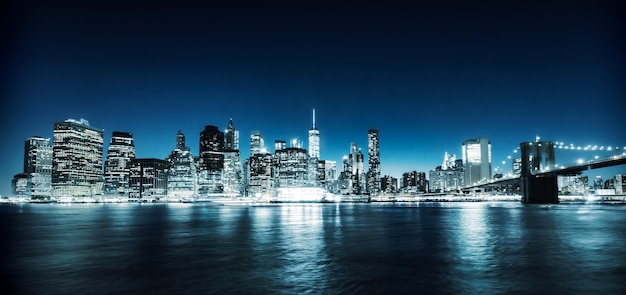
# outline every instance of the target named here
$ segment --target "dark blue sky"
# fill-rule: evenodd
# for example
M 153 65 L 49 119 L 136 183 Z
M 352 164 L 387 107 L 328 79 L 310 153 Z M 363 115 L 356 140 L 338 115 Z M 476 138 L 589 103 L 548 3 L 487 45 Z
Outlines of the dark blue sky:
M 230 2 L 198 5 L 188 2 L 161 4 L 114 2 L 23 1 L 6 5 L 3 60 L 2 140 L 0 194 L 9 194 L 11 176 L 22 171 L 23 141 L 34 134 L 52 138 L 53 122 L 73 118 L 87 118 L 94 127 L 105 129 L 105 152 L 112 131 L 129 131 L 135 136 L 138 157 L 164 157 L 175 147 L 175 134 L 180 128 L 187 136 L 187 143 L 197 154 L 199 133 L 206 124 L 225 128 L 231 116 L 240 132 L 243 157 L 248 156 L 250 130 L 262 130 L 270 147 L 275 139 L 301 138 L 306 146 L 307 131 L 311 125 L 311 108 L 317 108 L 322 158 L 339 161 L 354 141 L 366 152 L 368 128 L 380 129 L 382 172 L 398 177 L 406 170 L 428 171 L 441 163 L 445 151 L 461 156 L 461 143 L 467 139 L 485 135 L 492 140 L 495 167 L 520 143 L 536 137 L 578 144 L 626 146 L 624 131 L 624 33 L 618 1 L 543 1 L 526 3 L 447 1 L 430 4 L 295 1 L 278 4 Z M 556 161 L 572 156 L 558 152 Z M 593 157 L 582 152 L 571 157 Z

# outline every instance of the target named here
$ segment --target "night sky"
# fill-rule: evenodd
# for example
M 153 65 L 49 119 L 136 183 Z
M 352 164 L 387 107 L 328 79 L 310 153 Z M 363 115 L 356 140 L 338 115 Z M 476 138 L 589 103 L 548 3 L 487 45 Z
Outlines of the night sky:
M 494 168 L 523 141 L 533 141 L 538 134 L 544 140 L 563 141 L 567 144 L 626 146 L 624 110 L 624 25 L 617 1 L 512 2 L 432 1 L 436 4 L 293 1 L 278 4 L 225 1 L 211 4 L 171 1 L 167 4 L 120 1 L 15 1 L 5 5 L 2 70 L 2 125 L 0 195 L 9 194 L 12 175 L 22 172 L 24 139 L 36 135 L 52 138 L 54 121 L 85 118 L 94 127 L 105 130 L 105 156 L 112 131 L 133 132 L 138 157 L 164 158 L 175 146 L 175 135 L 179 129 L 187 135 L 187 144 L 197 156 L 199 133 L 206 125 L 215 125 L 224 131 L 230 117 L 240 131 L 242 158 L 248 158 L 250 130 L 260 130 L 272 151 L 274 139 L 300 138 L 306 148 L 312 109 L 316 109 L 321 141 L 321 158 L 339 162 L 353 141 L 367 154 L 367 129 L 379 128 L 382 172 L 399 178 L 403 172 L 415 170 L 426 172 L 441 164 L 445 151 L 461 157 L 461 143 L 467 139 L 486 136 L 492 141 Z M 592 158 L 594 153 L 557 151 L 557 163 L 580 157 Z M 622 165 L 604 176 L 626 172 Z

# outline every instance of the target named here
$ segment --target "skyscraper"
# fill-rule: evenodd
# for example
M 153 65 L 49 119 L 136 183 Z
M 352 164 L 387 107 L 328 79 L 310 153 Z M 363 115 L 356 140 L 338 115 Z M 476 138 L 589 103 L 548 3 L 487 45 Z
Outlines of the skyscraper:
M 353 182 L 358 184 L 358 191 L 352 191 L 355 193 L 364 193 L 366 186 L 366 172 L 364 168 L 364 156 L 360 148 L 357 148 L 356 143 L 354 143 L 354 146 L 352 159 L 355 159 L 352 163 L 353 171 Z M 353 186 L 354 189 L 357 186 Z
M 324 186 L 326 183 L 326 161 L 324 160 L 318 160 L 316 164 L 316 168 L 315 175 L 316 179 L 315 181 L 315 185 L 320 185 Z M 309 171 L 311 169 L 310 165 L 309 167 Z M 313 164 L 314 163 L 309 163 L 309 165 Z
M 300 148 L 291 147 L 277 151 L 276 152 L 277 186 L 283 188 L 292 187 L 305 187 L 309 181 L 308 174 L 308 163 L 307 150 Z
M 319 165 L 320 155 L 320 142 L 319 131 L 316 127 L 315 114 L 315 109 L 313 109 L 312 124 L 312 128 L 308 132 L 308 146 L 309 158 L 307 166 L 308 170 L 309 186 L 317 186 L 325 181 L 323 179 L 325 175 L 320 175 L 320 169 Z M 325 166 L 321 168 L 324 170 Z
M 224 167 L 223 178 L 224 192 L 231 194 L 240 194 L 243 192 L 241 184 L 242 182 L 242 176 L 239 146 L 239 131 L 235 129 L 232 118 L 231 118 L 225 133 Z
M 239 131 L 235 129 L 232 117 L 229 121 L 229 122 L 228 126 L 225 132 L 225 150 L 239 150 Z
M 219 130 L 216 126 L 207 125 L 200 133 L 199 177 L 199 194 L 215 193 L 219 193 L 223 192 L 222 173 L 224 169 L 224 148 L 225 142 L 224 137 L 224 133 Z
M 343 161 L 344 171 L 340 177 L 344 180 L 349 177 L 349 182 L 347 187 L 342 186 L 342 190 L 347 188 L 348 192 L 342 192 L 345 193 L 356 194 L 360 194 L 364 191 L 366 180 L 366 174 L 364 171 L 364 157 L 361 151 L 358 147 L 356 143 L 351 143 L 350 151 L 350 155 L 348 157 L 344 157 Z
M 385 175 L 381 180 L 381 188 L 382 192 L 388 194 L 392 194 L 397 192 L 397 179 L 391 176 L 387 175 Z
M 43 138 L 38 136 L 34 136 L 25 140 L 24 163 L 24 172 L 27 176 L 27 189 L 26 194 L 35 199 L 48 199 L 50 196 L 52 185 L 51 187 L 52 169 L 52 155 L 53 151 L 49 138 Z
M 336 177 L 337 171 L 337 162 L 333 160 L 324 160 L 325 167 L 324 169 L 325 173 L 324 177 L 326 181 L 332 181 L 336 180 L 337 176 Z
M 429 191 L 428 179 L 427 181 L 425 172 L 411 171 L 413 172 L 407 172 L 403 173 L 402 179 L 402 183 L 401 187 L 403 192 L 410 193 L 425 193 Z
M 376 129 L 370 129 L 368 132 L 368 163 L 367 182 L 366 191 L 371 194 L 375 195 L 379 194 L 381 190 L 380 163 L 379 135 L 379 131 Z
M 144 202 L 157 201 L 167 195 L 168 162 L 166 160 L 151 158 L 135 158 L 130 161 L 129 166 L 130 175 L 129 178 L 129 201 L 134 202 Z
M 250 140 L 250 156 L 251 156 L 255 154 L 262 153 L 264 148 L 264 139 L 262 133 L 259 131 L 251 131 Z
M 477 139 L 469 139 L 464 142 L 462 146 L 462 154 L 464 169 L 464 181 L 465 187 L 477 183 L 487 181 L 491 178 L 491 142 L 485 137 L 480 137 Z
M 129 182 L 129 177 L 130 173 L 129 168 L 129 161 L 135 158 L 135 154 L 134 141 L 131 133 L 114 131 L 108 148 L 104 171 L 104 192 L 109 195 L 128 196 Z
M 444 155 L 444 160 L 441 166 L 437 166 L 434 170 L 429 171 L 429 180 L 430 192 L 439 192 L 454 191 L 464 186 L 463 177 L 463 169 L 464 171 L 463 162 L 461 159 L 456 159 L 456 155 L 446 153 Z
M 248 191 L 250 196 L 260 197 L 261 195 L 270 193 L 273 187 L 272 174 L 272 164 L 273 156 L 268 153 L 258 153 L 250 156 L 248 169 L 249 171 L 249 184 Z
M 313 114 L 312 127 L 308 132 L 308 147 L 309 155 L 311 158 L 315 158 L 320 159 L 320 137 L 319 131 L 316 127 L 315 114 L 315 109 L 313 109 Z
M 54 122 L 54 137 L 52 171 L 52 180 L 53 196 L 68 197 L 76 197 L 97 195 L 102 194 L 103 186 L 102 172 L 103 166 L 103 131 L 90 126 L 88 121 L 83 119 L 79 120 L 69 119 L 63 122 Z
M 200 132 L 200 169 L 203 170 L 215 172 L 220 172 L 223 170 L 224 160 L 224 154 L 223 156 L 225 142 L 224 139 L 224 133 L 219 130 L 216 126 L 207 125 L 204 130 Z
M 176 137 L 176 147 L 166 159 L 168 163 L 167 192 L 168 198 L 175 199 L 192 199 L 198 194 L 197 179 L 197 170 L 196 163 L 189 147 L 186 146 L 185 141 L 185 135 L 179 130 Z
M 274 149 L 274 151 L 276 151 L 284 149 L 287 147 L 286 142 L 285 140 L 275 140 Z
M 176 148 L 179 149 L 183 149 L 187 148 L 186 145 L 186 139 L 184 134 L 179 130 L 176 137 Z

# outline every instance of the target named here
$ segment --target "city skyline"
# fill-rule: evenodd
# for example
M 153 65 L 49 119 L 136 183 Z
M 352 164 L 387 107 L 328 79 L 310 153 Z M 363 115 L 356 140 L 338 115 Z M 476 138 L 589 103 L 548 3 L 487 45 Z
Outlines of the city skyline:
M 624 146 L 622 110 L 623 47 L 617 11 L 610 3 L 592 1 L 561 4 L 464 4 L 451 2 L 439 4 L 329 4 L 275 7 L 260 5 L 209 4 L 196 8 L 106 4 L 78 5 L 70 2 L 36 3 L 33 7 L 13 2 L 9 7 L 9 29 L 4 78 L 2 163 L 0 195 L 10 194 L 10 178 L 21 171 L 24 141 L 34 135 L 52 139 L 53 123 L 71 118 L 88 120 L 96 128 L 104 129 L 105 152 L 113 131 L 133 133 L 137 157 L 164 159 L 175 148 L 178 129 L 185 134 L 193 155 L 199 155 L 199 134 L 206 125 L 216 125 L 223 132 L 232 117 L 239 134 L 242 159 L 248 156 L 250 131 L 262 131 L 268 148 L 274 140 L 298 138 L 306 142 L 315 108 L 321 158 L 340 162 L 353 141 L 366 152 L 368 129 L 380 129 L 380 173 L 398 178 L 406 171 L 428 172 L 441 164 L 446 152 L 460 157 L 462 142 L 485 135 L 493 144 L 493 170 L 523 141 L 532 141 L 538 134 L 543 140 L 560 141 L 577 145 Z M 564 150 L 556 154 L 557 163 L 568 156 Z
M 102 169 L 102 173 L 96 173 L 104 177 L 104 190 L 106 193 L 108 182 L 107 175 L 110 168 L 117 169 L 112 167 L 106 167 L 104 160 L 108 163 L 111 156 L 118 157 L 120 146 L 130 146 L 131 150 L 124 153 L 141 161 L 159 161 L 159 165 L 167 163 L 173 164 L 173 157 L 181 157 L 189 159 L 184 159 L 179 164 L 175 164 L 173 168 L 178 171 L 177 165 L 189 166 L 190 161 L 195 163 L 199 172 L 204 169 L 209 172 L 226 171 L 227 167 L 238 163 L 241 167 L 237 168 L 232 167 L 228 169 L 241 169 L 237 171 L 245 171 L 249 161 L 253 161 L 251 158 L 253 154 L 268 155 L 274 155 L 278 156 L 286 153 L 279 153 L 281 149 L 289 150 L 289 152 L 299 151 L 301 156 L 313 160 L 319 160 L 315 157 L 311 157 L 308 149 L 304 148 L 303 142 L 297 139 L 289 140 L 290 145 L 286 145 L 286 140 L 275 140 L 274 150 L 267 144 L 262 132 L 256 130 L 250 131 L 250 143 L 255 142 L 255 147 L 250 149 L 249 156 L 245 158 L 245 162 L 240 160 L 241 154 L 239 150 L 227 148 L 225 146 L 238 147 L 239 143 L 235 140 L 238 138 L 239 131 L 234 126 L 233 118 L 229 119 L 228 126 L 223 133 L 216 125 L 206 125 L 200 133 L 199 139 L 200 151 L 194 158 L 193 150 L 186 145 L 186 136 L 179 130 L 176 135 L 174 147 L 171 153 L 164 157 L 144 157 L 141 155 L 135 155 L 133 134 L 129 132 L 112 131 L 109 145 L 104 145 L 107 141 L 102 129 L 90 125 L 89 121 L 82 118 L 78 120 L 71 118 L 66 120 L 55 122 L 55 134 L 59 133 L 59 141 L 60 145 L 51 144 L 50 139 L 37 136 L 29 137 L 25 142 L 27 143 L 23 154 L 32 154 L 33 140 L 40 142 L 48 142 L 47 146 L 50 150 L 54 149 L 65 150 L 73 145 L 72 144 L 78 143 L 77 139 L 90 136 L 89 133 L 99 133 L 99 138 L 94 142 L 87 140 L 80 144 L 87 144 L 86 147 L 91 148 L 92 144 L 100 145 L 102 149 L 99 153 L 101 159 L 98 160 Z M 501 166 L 509 165 L 511 169 L 503 170 L 498 167 L 493 171 L 491 171 L 492 164 L 491 153 L 491 143 L 489 139 L 485 137 L 481 137 L 477 139 L 469 139 L 463 142 L 462 147 L 462 158 L 468 161 L 460 160 L 466 173 L 459 176 L 466 180 L 465 186 L 477 183 L 472 179 L 481 179 L 477 182 L 484 182 L 489 180 L 496 174 L 510 173 L 516 173 L 513 162 L 519 155 L 517 149 L 512 152 L 506 161 L 503 161 Z M 370 181 L 378 181 L 378 184 L 373 184 L 372 187 L 379 187 L 382 180 L 379 169 L 380 165 L 379 149 L 379 133 L 378 129 L 368 129 L 367 157 L 362 149 L 356 142 L 351 142 L 349 152 L 342 157 L 344 168 L 341 170 L 346 171 L 351 171 L 352 176 L 356 176 L 360 185 L 353 193 L 362 192 L 370 190 Z M 568 145 L 563 142 L 551 142 L 556 150 L 570 150 L 576 153 L 586 153 L 590 152 L 607 155 L 626 154 L 626 146 L 622 147 L 618 146 L 578 146 Z M 454 159 L 455 155 L 445 152 L 442 165 L 423 171 L 418 171 L 415 169 L 402 171 L 400 177 L 396 178 L 395 175 L 384 175 L 398 179 L 406 181 L 407 174 L 414 175 L 421 174 L 422 179 L 431 181 L 432 173 L 442 170 L 450 172 L 453 164 L 448 163 L 450 159 Z M 591 174 L 585 174 L 597 177 L 604 176 L 605 179 L 611 179 L 618 174 L 623 174 L 623 166 L 614 166 L 607 168 L 592 170 Z M 86 134 L 79 135 L 77 138 L 67 142 L 63 138 L 65 133 L 70 134 L 63 128 L 57 130 L 57 126 L 72 126 L 81 130 L 89 130 Z M 213 178 L 217 176 L 208 176 L 201 173 L 197 174 L 198 180 L 208 177 L 206 183 L 213 186 L 219 182 L 225 184 L 231 182 L 226 180 L 226 174 L 220 173 L 217 183 Z M 299 179 L 303 181 L 300 185 L 309 184 L 305 174 L 315 175 L 315 171 L 302 170 L 303 175 L 298 176 L 306 178 Z M 27 163 L 33 159 L 32 155 L 28 157 L 24 157 L 24 172 L 32 170 L 28 167 Z M 555 165 L 559 166 L 563 164 L 569 165 L 575 162 L 564 163 L 563 161 L 556 163 L 553 157 L 547 165 Z M 483 168 L 476 166 L 481 172 L 476 171 L 477 176 L 468 176 L 468 173 L 473 170 L 472 165 L 478 165 Z M 313 143 L 319 143 L 319 130 L 314 128 L 309 130 L 309 136 L 312 129 L 317 131 Z M 213 190 L 211 189 L 203 191 L 200 184 L 202 181 L 198 184 L 201 189 L 196 193 L 204 194 Z M 117 177 L 112 177 L 117 186 L 122 184 Z M 238 190 L 232 190 L 232 187 L 223 192 L 235 193 Z M 90 152 L 79 157 L 86 157 L 93 158 Z M 318 159 L 322 161 L 327 161 L 338 162 L 333 159 Z M 81 171 L 71 172 L 85 173 L 89 174 L 91 172 Z M 176 180 L 174 186 L 179 186 L 179 180 Z M 125 161 L 122 157 L 114 162 Z M 431 177 L 426 178 L 427 172 L 430 172 Z M 188 193 L 195 191 L 193 189 L 188 191 L 182 190 Z M 236 157 L 229 161 L 224 160 L 232 157 Z M 277 142 L 282 142 L 281 146 L 276 145 Z M 342 175 L 337 180 L 341 183 Z M 536 137 L 535 140 L 539 141 L 541 137 Z M 413 181 L 419 178 L 412 176 Z M 66 157 L 65 153 L 62 153 L 61 157 Z M 19 178 L 23 178 L 20 171 L 19 174 Z M 87 177 L 81 181 L 89 181 Z M 114 142 L 119 145 L 114 148 Z M 482 158 L 486 158 L 486 162 L 483 162 Z M 370 179 L 370 172 L 374 178 Z M 399 184 L 404 188 L 406 184 Z M 461 187 L 456 185 L 452 186 L 447 187 Z M 183 187 L 188 186 L 188 184 L 184 184 Z M 281 178 L 276 174 L 277 179 Z M 349 165 L 346 170 L 345 165 Z M 53 167 L 52 172 L 56 172 Z M 237 176 L 228 176 L 231 178 Z M 488 176 L 482 177 L 483 174 Z M 53 192 L 55 191 L 53 184 Z M 87 170 L 94 170 L 90 168 Z

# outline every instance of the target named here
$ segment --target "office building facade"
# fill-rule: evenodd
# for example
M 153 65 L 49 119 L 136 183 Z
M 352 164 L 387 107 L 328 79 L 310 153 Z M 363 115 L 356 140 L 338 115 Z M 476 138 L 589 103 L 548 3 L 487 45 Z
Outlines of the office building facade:
M 286 142 L 285 140 L 275 140 L 274 145 L 274 152 L 278 151 L 279 150 L 285 149 L 287 147 Z
M 200 151 L 198 163 L 199 171 L 198 181 L 199 189 L 198 194 L 203 195 L 218 193 L 222 193 L 224 189 L 222 179 L 224 167 L 224 148 L 225 142 L 224 137 L 224 133 L 219 130 L 216 126 L 207 125 L 200 133 Z
M 407 172 L 403 173 L 402 180 L 401 191 L 405 193 L 427 193 L 429 190 L 429 185 L 425 172 L 411 171 L 413 172 Z
M 434 170 L 429 171 L 429 186 L 431 192 L 441 192 L 456 191 L 464 186 L 463 163 L 462 159 L 456 159 L 456 155 L 445 152 L 444 160 L 441 166 L 437 166 Z
M 88 121 L 83 119 L 79 120 L 69 119 L 65 121 L 54 123 L 54 137 L 52 171 L 52 195 L 60 197 L 79 197 L 92 196 L 102 194 L 103 190 L 103 179 L 102 175 L 103 165 L 103 131 L 90 126 Z
M 243 173 L 241 167 L 241 157 L 239 147 L 239 131 L 234 126 L 233 121 L 231 117 L 225 132 L 224 166 L 223 175 L 223 179 L 224 193 L 240 195 L 243 194 L 242 180 L 243 182 Z
M 398 182 L 397 178 L 387 175 L 386 175 L 381 178 L 381 189 L 382 193 L 387 194 L 393 194 L 397 192 Z
M 308 157 L 306 149 L 292 147 L 281 150 L 275 152 L 276 182 L 276 187 L 285 188 L 292 188 L 305 187 L 309 185 L 308 168 Z
M 239 132 L 234 126 L 234 125 L 232 117 L 229 121 L 228 126 L 225 132 L 225 150 L 229 150 L 231 151 L 235 150 L 239 150 Z
M 127 197 L 129 192 L 129 174 L 130 176 L 129 165 L 130 161 L 136 157 L 133 137 L 131 133 L 114 131 L 111 138 L 107 153 L 104 169 L 104 194 L 109 195 L 123 196 Z
M 351 171 L 351 182 L 352 194 L 360 194 L 365 192 L 366 184 L 366 173 L 364 167 L 364 156 L 361 150 L 356 143 L 351 143 L 349 162 L 349 166 Z
M 26 195 L 34 199 L 48 199 L 51 197 L 52 185 L 52 166 L 53 148 L 50 143 L 50 139 L 37 136 L 28 138 L 25 142 L 24 159 L 24 168 L 23 172 L 27 175 L 27 181 Z
M 251 131 L 250 140 L 250 156 L 255 155 L 253 154 L 265 153 L 264 146 L 264 139 L 262 133 L 259 131 Z
M 129 169 L 130 173 L 129 178 L 129 193 L 128 200 L 131 202 L 153 202 L 167 197 L 167 186 L 168 168 L 169 164 L 166 160 L 151 158 L 135 158 L 129 162 Z
M 195 161 L 190 148 L 186 146 L 185 135 L 179 130 L 176 137 L 176 147 L 166 158 L 168 165 L 167 188 L 167 197 L 171 199 L 191 199 L 195 198 L 198 192 L 198 181 L 196 161 Z
M 485 137 L 480 137 L 477 139 L 469 139 L 462 143 L 462 153 L 464 168 L 464 182 L 465 186 L 468 186 L 491 180 L 491 142 Z
M 379 135 L 379 131 L 376 129 L 370 129 L 368 132 L 368 168 L 367 175 L 366 190 L 369 194 L 374 195 L 378 195 L 381 191 L 381 175 L 380 158 Z
M 250 196 L 259 197 L 271 193 L 274 186 L 273 173 L 273 155 L 269 153 L 258 153 L 251 156 L 248 161 L 249 165 L 247 170 L 249 171 L 248 182 L 248 193 Z
M 24 173 L 15 174 L 12 180 L 12 195 L 19 198 L 31 198 L 31 189 L 28 174 Z

